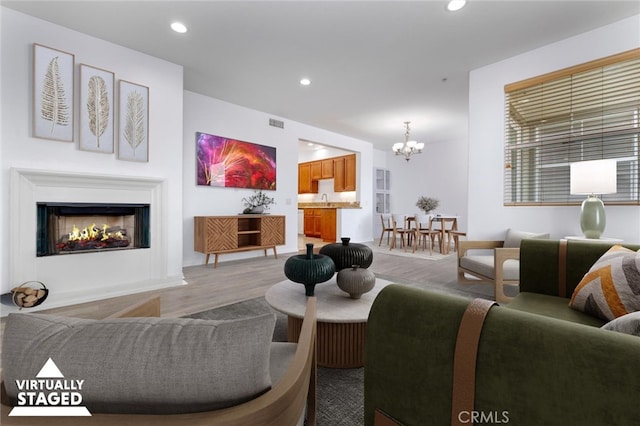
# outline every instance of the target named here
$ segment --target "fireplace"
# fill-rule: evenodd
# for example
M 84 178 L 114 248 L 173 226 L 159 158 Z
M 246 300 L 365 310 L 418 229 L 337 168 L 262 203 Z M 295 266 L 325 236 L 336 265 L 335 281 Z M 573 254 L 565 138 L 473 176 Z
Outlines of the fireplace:
M 37 228 L 36 245 L 38 257 L 56 255 L 96 252 L 150 247 L 150 204 L 77 203 L 37 202 Z
M 32 309 L 45 309 L 170 287 L 183 284 L 183 278 L 179 253 L 182 243 L 181 232 L 169 233 L 169 223 L 177 228 L 182 222 L 181 208 L 170 211 L 167 196 L 178 192 L 176 188 L 169 189 L 167 179 L 149 176 L 128 176 L 66 171 L 11 168 L 10 173 L 9 209 L 10 216 L 9 239 L 5 253 L 9 258 L 8 279 L 2 282 L 4 292 L 27 281 L 39 281 L 45 283 L 50 292 L 45 303 Z M 56 207 L 63 205 L 98 206 L 122 204 L 126 206 L 149 207 L 147 221 L 139 229 L 144 230 L 141 240 L 136 236 L 139 231 L 127 229 L 127 236 L 134 235 L 135 241 L 125 249 L 119 248 L 100 251 L 78 252 L 87 254 L 38 255 L 38 241 L 42 241 L 42 234 L 38 229 L 38 204 Z M 2 315 L 19 310 L 11 306 L 3 306 Z M 103 221 L 95 220 L 97 228 L 102 228 Z M 128 228 L 130 225 L 116 225 Z M 93 220 L 82 227 L 92 224 Z

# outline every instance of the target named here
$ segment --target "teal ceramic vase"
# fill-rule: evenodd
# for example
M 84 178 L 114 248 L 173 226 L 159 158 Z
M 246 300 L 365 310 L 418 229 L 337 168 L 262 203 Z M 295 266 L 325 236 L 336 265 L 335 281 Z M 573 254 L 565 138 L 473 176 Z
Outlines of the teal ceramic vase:
M 324 246 L 320 249 L 320 254 L 329 256 L 333 261 L 336 267 L 336 271 L 340 271 L 346 268 L 350 268 L 354 265 L 359 265 L 360 268 L 367 268 L 372 264 L 373 258 L 373 253 L 370 247 L 363 244 L 350 243 L 350 237 L 343 237 L 340 243 L 329 244 Z
M 293 282 L 304 284 L 306 296 L 314 296 L 315 285 L 319 283 L 325 282 L 332 278 L 336 270 L 333 260 L 329 257 L 321 254 L 317 255 L 313 253 L 313 244 L 306 244 L 306 254 L 302 255 L 294 255 L 287 259 L 284 266 L 284 272 L 286 277 Z

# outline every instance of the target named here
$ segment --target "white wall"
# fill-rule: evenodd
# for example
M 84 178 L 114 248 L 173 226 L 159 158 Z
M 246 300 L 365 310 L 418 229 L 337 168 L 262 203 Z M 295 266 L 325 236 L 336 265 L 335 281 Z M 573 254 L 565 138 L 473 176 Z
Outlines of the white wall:
M 408 162 L 401 156 L 397 156 L 389 149 L 387 156 L 387 168 L 391 173 L 391 207 L 392 213 L 408 214 L 421 212 L 416 205 L 419 196 L 436 197 L 440 202 L 436 212 L 445 214 L 454 214 L 460 216 L 458 227 L 461 231 L 467 229 L 467 184 L 468 148 L 466 139 L 460 140 L 427 141 L 422 154 L 413 155 Z M 466 126 L 466 122 L 459 125 Z
M 373 168 L 379 168 L 386 169 L 388 166 L 387 162 L 388 154 L 387 152 L 379 149 L 374 149 L 373 152 Z M 373 171 L 373 169 L 371 175 L 374 176 Z
M 298 161 L 300 163 L 324 159 L 329 158 L 342 156 L 346 155 L 351 154 L 351 151 L 347 151 L 343 149 L 338 148 L 321 144 L 322 146 L 317 149 L 309 150 L 300 150 Z M 308 142 L 301 141 L 301 144 L 308 143 Z
M 162 275 L 172 282 L 180 283 L 182 278 L 182 166 L 183 71 L 180 66 L 73 31 L 2 7 L 1 12 L 1 101 L 2 105 L 0 199 L 0 241 L 6 245 L 13 219 L 9 215 L 9 173 L 11 168 L 19 168 L 125 176 L 154 177 L 165 181 L 167 205 L 165 209 L 166 264 Z M 77 82 L 79 64 L 83 63 L 115 72 L 115 80 L 123 79 L 149 87 L 149 163 L 119 161 L 114 154 L 103 154 L 78 150 L 75 143 L 68 143 L 31 137 L 32 83 L 32 43 L 37 43 L 75 54 Z M 18 283 L 9 280 L 9 249 L 4 248 L 1 252 L 1 271 L 2 293 Z M 47 283 L 55 293 L 57 283 L 64 281 L 65 276 L 47 277 Z M 89 254 L 72 255 L 80 262 Z M 90 285 L 91 277 L 82 279 L 84 286 Z M 139 291 L 133 282 L 129 292 Z M 75 99 L 78 106 L 78 89 L 76 84 Z M 76 115 L 76 139 L 78 119 Z
M 277 200 L 268 212 L 286 216 L 286 245 L 276 248 L 281 253 L 297 251 L 298 149 L 298 139 L 311 140 L 357 152 L 357 198 L 363 207 L 341 215 L 338 220 L 338 236 L 350 236 L 354 242 L 371 240 L 371 208 L 372 191 L 370 173 L 372 166 L 372 147 L 370 143 L 337 134 L 254 110 L 235 105 L 191 92 L 184 91 L 184 165 L 183 180 L 184 218 L 183 222 L 184 240 L 184 267 L 204 263 L 204 255 L 193 250 L 193 217 L 201 215 L 235 215 L 243 210 L 241 199 L 254 191 L 249 189 L 196 186 L 195 133 L 202 132 L 259 144 L 277 147 L 277 190 L 269 194 Z M 264 255 L 260 250 L 222 255 L 219 262 Z M 284 129 L 268 126 L 269 117 L 284 121 Z
M 411 214 L 420 212 L 416 205 L 417 199 L 421 196 L 433 197 L 441 201 L 437 211 L 446 214 L 454 214 L 459 216 L 458 229 L 467 230 L 467 187 L 468 151 L 467 138 L 459 140 L 431 141 L 426 142 L 423 154 L 412 156 L 409 162 L 393 153 L 390 145 L 388 151 L 374 150 L 374 167 L 390 170 L 391 190 L 391 213 Z M 381 225 L 378 214 L 374 213 L 372 205 L 373 219 L 373 234 L 376 239 L 380 235 Z M 374 174 L 373 169 L 370 174 L 373 178 Z M 466 122 L 459 125 L 466 127 Z
M 525 207 L 504 207 L 503 203 L 504 85 L 632 49 L 640 47 L 640 15 L 618 22 L 532 51 L 473 71 L 470 75 L 469 171 L 468 234 L 471 239 L 501 239 L 508 227 L 525 230 L 550 232 L 553 239 L 569 235 L 581 235 L 579 222 L 580 206 L 557 207 L 547 206 Z M 628 242 L 640 242 L 640 206 L 607 206 L 607 227 L 603 236 L 621 238 Z

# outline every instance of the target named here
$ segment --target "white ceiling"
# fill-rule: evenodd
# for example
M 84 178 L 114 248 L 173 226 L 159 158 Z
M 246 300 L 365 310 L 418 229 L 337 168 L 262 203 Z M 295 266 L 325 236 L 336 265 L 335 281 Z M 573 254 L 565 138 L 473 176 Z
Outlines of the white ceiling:
M 185 1 L 2 1 L 2 5 L 184 66 L 184 89 L 285 118 L 293 120 L 371 142 L 381 149 L 389 149 L 392 143 L 404 140 L 404 121 L 411 121 L 412 138 L 426 143 L 466 138 L 469 71 L 640 13 L 640 1 L 495 1 L 469 0 L 466 7 L 454 13 L 445 10 L 446 1 Z M 174 20 L 182 21 L 189 29 L 186 34 L 176 34 L 168 28 Z M 312 85 L 304 87 L 297 82 L 304 76 L 312 79 Z

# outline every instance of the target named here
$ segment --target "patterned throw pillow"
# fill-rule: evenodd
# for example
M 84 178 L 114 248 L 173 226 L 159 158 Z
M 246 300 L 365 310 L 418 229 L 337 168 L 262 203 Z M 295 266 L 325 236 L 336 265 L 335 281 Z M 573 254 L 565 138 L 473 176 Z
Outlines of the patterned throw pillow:
M 614 320 L 607 323 L 600 328 L 604 329 L 618 332 L 632 335 L 640 337 L 640 310 L 617 318 Z
M 615 245 L 608 250 L 591 268 L 578 285 L 571 298 L 569 306 L 573 308 L 609 321 L 626 314 L 640 310 L 640 253 L 630 250 L 619 245 Z

